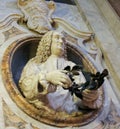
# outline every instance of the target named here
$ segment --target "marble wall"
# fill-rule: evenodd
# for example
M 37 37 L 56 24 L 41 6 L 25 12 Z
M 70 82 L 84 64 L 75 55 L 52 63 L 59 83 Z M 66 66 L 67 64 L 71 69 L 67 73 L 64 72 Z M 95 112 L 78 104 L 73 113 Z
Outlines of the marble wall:
M 119 104 L 120 97 L 118 88 L 119 84 L 120 71 L 119 64 L 120 66 L 119 57 L 119 52 L 120 46 L 119 46 L 117 38 L 115 38 L 110 29 L 106 21 L 105 21 L 103 13 L 96 3 L 97 1 L 101 5 L 100 1 L 94 0 L 75 0 L 76 5 L 69 5 L 61 3 L 56 3 L 56 10 L 53 16 L 55 19 L 60 18 L 70 24 L 74 29 L 69 29 L 66 24 L 62 24 L 58 27 L 58 31 L 65 30 L 67 34 L 68 40 L 73 41 L 77 45 L 80 50 L 83 50 L 86 55 L 99 70 L 104 69 L 102 68 L 107 67 L 110 72 L 110 76 L 105 82 L 104 88 L 105 92 L 105 100 L 103 108 L 101 112 L 96 119 L 89 123 L 83 126 L 79 127 L 65 127 L 65 129 L 78 129 L 76 128 L 85 129 L 114 129 L 112 128 L 120 129 L 120 109 Z M 17 96 L 14 100 L 10 95 L 14 93 L 8 90 L 10 85 L 3 85 L 7 82 L 11 83 L 11 81 L 7 79 L 3 79 L 3 71 L 8 72 L 4 69 L 9 66 L 6 64 L 5 66 L 1 65 L 2 69 L 0 72 L 0 115 L 1 113 L 0 120 L 0 129 L 55 129 L 60 127 L 51 126 L 36 120 L 27 114 L 20 108 L 16 102 L 18 96 L 19 98 L 19 94 L 17 91 Z M 22 14 L 20 10 L 18 9 L 16 0 L 0 0 L 0 64 L 4 63 L 10 55 L 8 50 L 8 54 L 6 50 L 10 44 L 14 44 L 9 48 L 11 49 L 16 43 L 25 38 L 38 37 L 39 35 L 29 30 L 25 25 L 21 25 L 16 21 L 20 18 Z M 77 32 L 81 33 L 81 31 L 86 32 L 93 32 L 96 36 L 94 41 L 86 44 L 82 44 L 82 39 L 78 37 Z M 9 55 L 7 55 L 3 60 L 3 56 L 5 52 Z M 104 9 L 105 11 L 105 6 L 102 6 Z M 74 30 L 74 33 L 71 32 Z M 12 75 L 7 75 L 10 76 Z

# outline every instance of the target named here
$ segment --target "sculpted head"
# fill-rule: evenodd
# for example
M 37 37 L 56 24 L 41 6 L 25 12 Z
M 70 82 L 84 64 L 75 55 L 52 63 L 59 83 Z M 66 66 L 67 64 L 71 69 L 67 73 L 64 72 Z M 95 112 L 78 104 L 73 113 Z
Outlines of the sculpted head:
M 54 31 L 50 31 L 48 32 L 44 35 L 39 43 L 37 51 L 36 56 L 40 58 L 40 61 L 41 63 L 47 60 L 47 59 L 50 55 L 54 55 L 59 57 L 63 57 L 66 58 L 66 43 L 64 38 L 62 34 L 58 32 Z
M 32 3 L 35 2 L 40 2 L 38 3 L 43 2 L 45 3 L 47 1 L 43 0 L 18 0 L 17 3 L 18 1 L 18 5 L 23 6 L 25 6 L 32 2 Z
M 18 0 L 17 3 L 18 1 L 18 5 L 23 6 L 27 5 L 28 3 L 32 1 L 33 0 Z
M 63 40 L 64 39 L 63 35 L 57 32 L 54 32 L 52 36 L 52 40 L 51 49 L 51 54 L 56 56 L 60 57 L 64 55 L 65 48 L 65 44 Z

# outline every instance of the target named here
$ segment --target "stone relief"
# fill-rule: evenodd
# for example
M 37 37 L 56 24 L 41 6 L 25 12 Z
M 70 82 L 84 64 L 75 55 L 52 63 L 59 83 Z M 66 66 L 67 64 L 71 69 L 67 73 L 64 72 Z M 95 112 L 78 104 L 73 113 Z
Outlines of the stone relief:
M 3 32 L 4 37 L 5 37 L 4 41 L 6 41 L 12 37 L 15 37 L 13 36 L 18 35 L 24 33 L 15 27 L 13 27 L 8 30 Z
M 2 64 L 2 74 L 4 82 L 6 88 L 9 94 L 17 105 L 21 108 L 22 103 L 25 101 L 24 108 L 21 109 L 26 112 L 35 119 L 39 120 L 40 122 L 47 123 L 48 125 L 52 125 L 50 120 L 46 121 L 51 117 L 51 116 L 55 118 L 53 124 L 55 126 L 65 127 L 66 126 L 69 128 L 75 128 L 73 127 L 69 127 L 70 126 L 80 126 L 86 124 L 87 124 L 93 120 L 92 116 L 98 117 L 99 109 L 104 111 L 104 105 L 106 105 L 102 102 L 104 101 L 103 89 L 99 89 L 93 93 L 83 93 L 85 98 L 85 99 L 81 100 L 75 96 L 73 96 L 69 94 L 67 98 L 71 100 L 74 99 L 75 101 L 69 101 L 69 104 L 74 105 L 74 102 L 76 104 L 78 100 L 81 103 L 80 108 L 86 108 L 87 106 L 87 110 L 83 110 L 89 112 L 89 108 L 91 108 L 90 103 L 86 102 L 90 96 L 90 100 L 95 97 L 99 99 L 94 101 L 95 103 L 99 100 L 100 104 L 97 108 L 95 113 L 92 113 L 95 111 L 91 110 L 90 109 L 91 115 L 88 113 L 84 114 L 84 112 L 76 110 L 76 106 L 73 108 L 71 108 L 75 111 L 70 111 L 63 106 L 62 108 L 57 108 L 57 106 L 54 106 L 55 103 L 58 104 L 64 99 L 60 98 L 58 102 L 52 103 L 51 100 L 54 96 L 57 98 L 58 94 L 57 92 L 55 95 L 50 95 L 57 91 L 60 92 L 61 88 L 64 92 L 68 93 L 70 91 L 64 89 L 69 87 L 69 84 L 71 84 L 71 80 L 68 79 L 70 78 L 66 78 L 66 70 L 65 72 L 64 70 L 65 66 L 69 66 L 65 63 L 62 62 L 67 62 L 71 63 L 68 65 L 71 66 L 76 65 L 72 62 L 67 60 L 66 59 L 66 46 L 64 51 L 65 55 L 65 56 L 63 56 L 61 60 L 63 67 L 62 67 L 55 61 L 51 61 L 50 57 L 49 58 L 47 54 L 45 54 L 44 58 L 43 58 L 38 55 L 41 55 L 45 52 L 43 51 L 42 50 L 42 54 L 38 52 L 42 46 L 42 39 L 43 41 L 45 34 L 39 43 L 39 45 L 35 57 L 29 60 L 24 69 L 21 78 L 19 82 L 21 89 L 22 93 L 23 94 L 19 93 L 19 88 L 14 84 L 12 74 L 10 70 L 9 72 L 8 67 L 11 71 L 11 64 L 10 63 L 8 63 L 12 61 L 8 58 L 13 58 L 13 53 L 18 49 L 12 49 L 15 45 L 20 44 L 20 43 L 16 41 L 17 39 L 18 38 L 14 39 L 15 34 L 16 35 L 20 38 L 27 35 L 25 35 L 24 30 L 20 31 L 18 26 L 10 24 L 7 24 L 8 27 L 7 30 L 5 31 L 3 26 L 2 34 L 4 34 L 5 40 L 6 38 L 5 43 L 7 43 L 10 39 L 14 41 L 15 41 L 13 45 L 10 41 L 11 46 L 6 49 L 8 49 L 7 54 L 7 55 L 3 57 Z M 89 42 L 87 43 L 85 39 L 83 42 L 79 41 L 79 38 L 73 35 L 73 37 L 71 36 L 65 31 L 64 35 L 66 36 L 67 34 L 67 40 L 72 42 L 84 50 L 86 55 L 89 54 L 88 58 L 97 68 L 97 70 L 102 71 L 103 69 L 102 63 L 103 59 L 101 51 L 96 47 L 94 43 Z M 119 116 L 118 116 L 113 103 L 112 104 L 113 108 L 109 110 L 108 116 L 103 119 L 99 119 L 100 123 L 98 126 L 90 127 L 93 128 L 118 128 L 120 127 L 119 122 Z M 14 125 L 9 122 L 11 118 L 15 116 L 8 113 L 8 109 L 4 109 L 4 116 L 1 117 L 2 121 L 2 127 L 7 129 L 11 128 L 15 129 L 16 128 L 25 127 L 26 129 L 29 128 L 35 128 L 31 125 L 32 121 L 26 123 L 26 119 L 25 117 L 24 122 L 21 120 L 15 121 Z M 62 85 L 60 88 L 57 88 L 61 86 L 56 85 L 58 86 L 51 85 L 52 79 L 56 77 L 55 74 L 52 78 L 52 76 L 47 77 L 45 72 L 50 70 L 55 67 L 61 67 L 57 72 L 55 70 L 55 73 L 57 73 L 59 80 L 61 77 L 61 71 L 64 71 L 62 73 L 64 81 L 62 79 L 62 83 L 58 82 Z M 36 88 L 29 92 L 32 88 L 32 86 L 27 89 L 24 88 L 31 81 L 33 76 L 32 74 L 36 74 L 37 78 L 33 79 L 32 83 Z M 0 97 L 2 106 L 0 108 L 1 112 L 3 109 L 3 105 L 5 108 L 5 104 L 4 104 L 2 99 L 6 100 L 4 99 L 7 97 L 3 98 L 4 91 L 1 91 L 1 95 Z M 34 105 L 37 110 L 38 108 L 38 112 L 34 115 L 33 115 L 36 110 L 31 109 L 31 105 Z M 108 86 L 110 85 L 107 79 L 105 79 L 105 84 L 104 82 L 103 86 L 107 85 Z M 87 34 L 83 32 L 83 37 L 86 35 L 87 39 L 91 35 L 89 32 L 87 36 Z M 46 66 L 49 61 L 53 63 L 54 64 L 49 67 Z M 80 83 L 79 77 L 76 77 L 75 80 L 76 84 L 78 82 Z M 46 30 L 48 31 L 41 32 L 41 28 L 39 33 L 42 34 L 47 32 L 49 33 L 52 31 Z M 80 74 L 82 78 L 81 81 L 85 81 L 84 75 Z M 41 83 L 41 85 L 36 85 L 36 82 L 35 82 L 38 78 L 38 82 L 37 83 Z M 46 120 L 41 120 L 44 116 L 48 119 Z M 28 76 L 28 80 L 24 82 L 22 80 L 26 79 Z M 65 43 L 65 45 L 69 44 L 64 39 Z M 2 83 L 1 84 L 1 90 L 4 86 Z M 28 110 L 30 109 L 31 114 L 29 114 L 27 110 Z M 13 18 L 10 19 L 12 19 L 8 23 L 12 23 Z M 27 43 L 28 37 L 26 37 L 26 41 L 25 44 Z M 16 29 L 8 29 L 10 27 L 9 26 Z M 31 102 L 30 107 L 27 102 L 26 102 L 27 100 L 30 104 Z M 84 120 L 79 118 L 84 116 Z M 4 119 L 9 121 L 5 121 L 5 126 L 4 123 Z M 44 50 L 48 48 L 48 46 L 46 46 Z M 65 87 L 63 86 L 63 82 L 65 83 Z M 10 36 L 7 36 L 7 31 Z M 74 45 L 73 44 L 72 49 L 74 49 Z M 44 67 L 46 67 L 46 69 L 44 72 Z M 58 120 L 62 122 L 59 124 Z M 54 70 L 51 74 L 51 76 L 54 72 Z M 46 80 L 46 77 L 50 79 Z M 30 99 L 29 97 L 28 97 L 30 92 Z M 44 114 L 45 111 L 47 111 L 48 112 Z M 66 120 L 70 118 L 70 121 Z M 38 126 L 36 127 L 40 128 L 42 127 Z M 6 103 L 9 105 L 10 102 Z M 5 116 L 7 113 L 8 117 Z M 38 118 L 38 114 L 40 118 L 41 117 L 40 119 Z M 12 86 L 14 88 L 11 88 L 11 84 Z M 71 99 L 70 96 L 74 98 Z M 25 100 L 24 101 L 21 102 L 21 100 Z M 60 119 L 61 117 L 65 119 Z M 55 66 L 54 65 L 55 63 L 57 65 Z M 93 72 L 96 73 L 96 70 Z M 111 101 L 114 102 L 114 99 Z M 45 110 L 42 110 L 42 108 L 45 109 Z M 33 29 L 33 31 L 37 31 Z M 12 34 L 12 32 L 16 32 Z M 32 37 L 32 36 L 28 34 L 28 35 Z M 4 46 L 3 44 L 0 46 Z M 32 94 L 33 96 L 32 98 L 31 96 Z M 21 97 L 19 100 L 19 96 Z M 91 119 L 90 121 L 87 119 Z M 42 62 L 39 61 L 42 60 Z M 34 66 L 36 67 L 31 67 Z M 38 77 L 40 78 L 39 80 Z M 36 90 L 35 92 L 33 91 Z
M 52 29 L 52 22 L 53 24 L 52 15 L 53 11 L 54 13 L 55 7 L 55 3 L 52 1 L 51 0 L 48 4 L 45 0 L 18 0 L 18 6 L 21 10 L 23 14 L 23 18 L 22 16 L 21 21 L 23 21 L 27 22 L 27 24 L 28 28 L 34 31 L 40 33 L 38 34 L 42 34 Z
M 85 89 L 82 94 L 83 98 L 81 101 L 76 97 L 71 96 L 71 94 L 68 90 L 64 90 L 72 86 L 72 82 L 67 74 L 66 75 L 67 71 L 63 69 L 67 66 L 73 67 L 76 65 L 72 62 L 66 60 L 65 43 L 65 39 L 60 33 L 53 31 L 49 31 L 49 32 L 45 34 L 42 38 L 40 42 L 37 50 L 36 57 L 35 57 L 28 62 L 23 71 L 19 83 L 19 85 L 25 97 L 30 103 L 34 104 L 37 108 L 41 108 L 42 104 L 46 106 L 43 108 L 49 107 L 47 110 L 50 108 L 54 109 L 56 111 L 61 111 L 66 112 L 70 114 L 73 112 L 77 112 L 79 108 L 80 102 L 84 106 L 88 107 L 92 109 L 96 109 L 101 107 L 102 103 L 101 95 L 99 90 L 89 90 Z M 81 71 L 78 71 L 80 75 L 75 75 L 73 76 L 74 80 L 74 83 L 79 84 L 79 85 L 85 83 L 86 81 Z M 40 102 L 43 101 L 42 103 Z
M 20 78 L 19 82 L 18 89 L 20 89 L 20 94 L 19 94 L 21 99 L 25 98 L 24 102 L 21 101 L 16 103 L 21 107 L 21 102 L 26 104 L 31 107 L 29 108 L 31 109 L 26 112 L 31 112 L 30 115 L 33 114 L 35 119 L 36 115 L 33 110 L 33 112 L 30 110 L 34 107 L 30 106 L 32 105 L 36 108 L 34 110 L 38 109 L 37 112 L 39 113 L 37 119 L 44 122 L 48 124 L 62 127 L 71 125 L 73 122 L 72 126 L 76 126 L 81 125 L 90 121 L 90 118 L 93 119 L 95 118 L 97 113 L 101 108 L 103 104 L 103 89 L 91 90 L 93 91 L 87 90 L 87 89 L 82 92 L 83 99 L 81 99 L 76 96 L 71 94 L 68 89 L 72 84 L 73 82 L 72 81 L 66 73 L 68 72 L 64 69 L 66 66 L 70 66 L 72 68 L 76 65 L 74 62 L 67 60 L 67 45 L 70 43 L 67 43 L 64 36 L 60 33 L 57 32 L 59 31 L 51 31 L 47 30 L 46 34 L 41 38 L 37 49 L 36 56 L 28 61 L 28 62 L 25 66 Z M 67 26 L 68 30 L 70 30 L 74 32 L 82 38 L 84 39 L 84 42 L 91 40 L 92 34 L 93 33 L 83 32 L 77 32 L 77 30 L 65 23 L 61 20 L 57 20 L 63 23 Z M 75 75 L 73 78 L 75 83 L 81 85 L 81 84 L 86 82 L 86 79 L 81 70 L 78 71 L 79 75 Z M 11 92 L 11 95 L 13 99 L 15 98 L 14 93 L 14 86 L 12 86 L 15 84 L 8 80 L 6 83 L 9 83 L 12 87 L 8 87 L 6 88 L 9 90 L 13 88 L 13 92 Z M 78 38 L 70 37 L 69 34 L 66 38 L 72 42 L 72 41 L 77 43 Z M 11 50 L 10 49 L 15 45 L 13 44 L 7 52 L 9 52 L 4 56 L 10 55 Z M 8 72 L 3 70 L 3 77 Z M 20 98 L 17 95 L 15 101 Z M 25 5 L 24 1 L 22 4 L 27 6 L 27 2 Z M 66 35 L 68 34 L 65 32 L 62 34 Z M 25 107 L 22 107 L 23 110 L 26 110 Z M 83 121 L 82 117 L 86 118 Z M 3 65 L 5 62 L 7 61 L 3 61 Z M 43 121 L 41 117 L 41 115 L 43 117 Z M 41 27 L 39 30 L 42 31 Z M 85 108 L 86 112 L 83 111 Z M 44 34 L 40 32 L 39 34 Z M 74 49 L 72 45 L 71 47 L 73 49 Z M 51 121 L 51 116 L 53 117 Z M 30 19 L 29 23 L 32 20 Z M 28 101 L 30 105 L 27 103 Z M 88 110 L 92 110 L 91 112 Z

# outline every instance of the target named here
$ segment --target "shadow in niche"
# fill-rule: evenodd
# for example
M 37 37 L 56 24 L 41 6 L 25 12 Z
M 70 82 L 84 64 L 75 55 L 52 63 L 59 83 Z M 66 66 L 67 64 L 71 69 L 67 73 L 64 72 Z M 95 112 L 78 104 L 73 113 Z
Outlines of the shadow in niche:
M 35 41 L 28 41 L 18 47 L 13 54 L 11 62 L 11 70 L 13 78 L 14 81 L 17 86 L 18 86 L 18 82 L 20 78 L 21 74 L 22 71 L 25 65 L 29 60 L 31 58 L 35 56 L 35 52 L 37 49 L 37 47 L 39 40 Z M 31 54 L 31 52 L 32 48 L 33 50 Z
M 72 5 L 76 5 L 75 4 L 74 0 L 54 0 L 54 2 L 64 3 Z M 46 0 L 48 1 L 50 0 Z
M 39 40 L 33 40 L 25 42 L 23 44 L 19 45 L 20 46 L 16 48 L 12 56 L 11 63 L 11 70 L 13 79 L 15 83 L 19 90 L 19 88 L 18 83 L 23 69 L 26 64 L 29 60 L 35 56 L 37 49 L 37 45 L 38 47 Z M 77 64 L 82 65 L 82 59 L 78 53 L 76 53 L 76 50 L 72 49 L 71 46 L 67 46 L 67 52 L 68 60 L 70 60 Z

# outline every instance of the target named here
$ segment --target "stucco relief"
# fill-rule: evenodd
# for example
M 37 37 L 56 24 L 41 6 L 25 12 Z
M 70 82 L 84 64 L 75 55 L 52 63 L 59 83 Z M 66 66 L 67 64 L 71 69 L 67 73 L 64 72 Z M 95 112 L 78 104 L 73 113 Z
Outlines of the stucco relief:
M 59 33 L 55 31 L 50 31 L 44 35 L 40 42 L 36 53 L 36 57 L 30 60 L 26 66 L 25 67 L 21 75 L 21 77 L 19 81 L 19 85 L 25 97 L 29 102 L 34 104 L 37 108 L 45 108 L 49 107 L 49 108 L 45 110 L 49 110 L 51 108 L 55 110 L 56 111 L 61 111 L 66 112 L 70 114 L 73 112 L 77 112 L 79 107 L 79 102 L 80 100 L 76 98 L 76 102 L 75 103 L 75 98 L 71 96 L 70 92 L 70 88 L 73 84 L 72 83 L 75 83 L 76 85 L 80 85 L 86 82 L 86 80 L 83 74 L 79 68 L 78 73 L 78 75 L 74 75 L 73 78 L 73 82 L 72 81 L 67 74 L 67 70 L 65 70 L 65 67 L 76 67 L 74 62 L 68 61 L 67 62 L 65 51 L 66 46 L 65 42 L 65 38 Z M 83 100 L 80 102 L 84 105 L 92 109 L 96 109 L 100 108 L 102 104 L 102 100 L 100 96 L 99 90 L 87 91 L 87 87 L 86 90 L 82 92 L 83 96 Z M 77 92 L 81 93 L 79 91 L 77 88 Z M 91 96 L 90 98 L 88 97 Z M 45 105 L 47 106 L 42 106 Z
M 23 14 L 23 18 L 22 16 L 21 21 L 25 21 L 26 22 L 29 29 L 33 30 L 38 33 L 43 34 L 48 31 L 52 29 L 52 22 L 53 24 L 52 15 L 53 11 L 54 13 L 55 7 L 55 3 L 52 1 L 51 0 L 48 4 L 45 0 L 18 0 L 18 6 L 21 10 Z
M 0 91 L 1 95 L 1 104 L 2 104 L 0 108 L 2 116 L 0 120 L 2 121 L 1 127 L 3 127 L 6 129 L 13 129 L 22 127 L 29 128 L 50 128 L 62 127 L 75 128 L 70 126 L 77 126 L 76 129 L 79 125 L 82 128 L 88 128 L 91 124 L 91 129 L 98 128 L 119 127 L 118 121 L 119 121 L 118 117 L 117 117 L 115 108 L 113 103 L 113 108 L 109 110 L 108 115 L 105 110 L 109 105 L 109 101 L 106 95 L 106 87 L 111 86 L 107 78 L 99 91 L 95 92 L 94 96 L 96 97 L 98 93 L 101 93 L 102 99 L 101 98 L 102 105 L 98 109 L 81 111 L 78 113 L 73 114 L 69 114 L 69 111 L 66 113 L 55 109 L 54 105 L 49 105 L 53 108 L 46 108 L 45 110 L 38 105 L 38 107 L 36 106 L 38 101 L 34 102 L 30 101 L 28 97 L 25 97 L 24 91 L 20 83 L 19 79 L 23 69 L 29 60 L 33 63 L 33 62 L 38 63 L 39 60 L 35 56 L 38 44 L 42 38 L 38 33 L 34 34 L 29 31 L 26 31 L 26 28 L 22 29 L 20 25 L 17 22 L 19 18 L 14 18 L 18 15 L 13 15 L 15 16 L 7 17 L 0 25 L 3 39 L 1 43 L 1 48 L 6 48 L 2 51 L 1 55 L 1 80 L 0 82 L 2 91 Z M 57 25 L 55 29 L 60 32 L 66 37 L 67 47 L 67 54 L 69 59 L 73 62 L 78 63 L 82 62 L 85 69 L 91 72 L 95 73 L 98 71 L 102 71 L 104 68 L 102 64 L 103 60 L 103 56 L 101 50 L 96 47 L 94 38 L 94 34 L 90 32 L 83 32 L 78 30 L 73 27 L 68 23 L 61 19 L 53 19 L 56 25 Z M 49 91 L 57 89 L 53 87 L 49 89 L 50 90 L 45 89 L 45 94 Z M 14 108 L 9 115 L 8 110 L 9 112 L 8 105 L 12 109 L 13 106 Z M 92 124 L 98 117 L 98 122 L 96 125 Z M 70 82 L 69 78 L 66 80 L 66 87 Z M 14 124 L 10 122 L 11 118 L 16 120 Z M 31 58 L 30 53 L 32 49 L 33 53 Z M 3 106 L 6 107 L 3 113 Z M 59 26 L 63 29 L 59 30 L 58 26 Z M 19 109 L 23 111 L 24 112 L 19 112 Z M 53 75 L 55 76 L 51 78 L 55 78 L 57 76 Z M 6 104 L 2 101 L 5 100 Z M 31 69 L 27 71 L 33 71 Z M 5 119 L 9 121 L 5 122 Z M 30 73 L 25 70 L 28 74 Z M 110 118 L 115 118 L 114 120 Z M 6 27 L 6 30 L 3 28 Z M 81 118 L 84 117 L 84 120 Z M 24 119 L 22 120 L 18 118 Z M 44 96 L 43 99 L 44 101 Z M 102 118 L 101 116 L 102 113 Z M 31 125 L 36 125 L 34 126 Z

